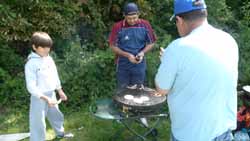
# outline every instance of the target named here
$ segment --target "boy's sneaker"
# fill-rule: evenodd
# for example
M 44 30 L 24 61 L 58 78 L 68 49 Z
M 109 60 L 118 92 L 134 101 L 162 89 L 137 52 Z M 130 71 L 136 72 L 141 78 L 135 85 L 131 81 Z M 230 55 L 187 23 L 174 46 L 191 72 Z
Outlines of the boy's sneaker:
M 68 138 L 73 138 L 74 136 L 74 134 L 70 133 L 65 133 L 62 135 L 57 135 L 56 137 L 57 139 Z

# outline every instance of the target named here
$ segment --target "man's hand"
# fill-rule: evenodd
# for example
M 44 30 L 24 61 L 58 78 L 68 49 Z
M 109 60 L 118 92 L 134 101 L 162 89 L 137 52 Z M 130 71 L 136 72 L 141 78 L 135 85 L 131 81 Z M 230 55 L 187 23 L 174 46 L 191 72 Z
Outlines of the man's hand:
M 136 59 L 136 58 L 133 54 L 129 54 L 128 57 L 129 61 L 134 64 L 137 64 L 138 62 Z
M 61 100 L 63 101 L 67 101 L 67 97 L 63 90 L 61 89 L 60 89 L 57 91 L 59 95 Z
M 136 56 L 137 63 L 141 63 L 144 57 L 144 52 L 139 52 Z
M 165 50 L 164 48 L 160 47 L 160 51 L 159 56 L 161 58 Z
M 168 89 L 164 89 L 160 88 L 156 81 L 155 80 L 156 93 L 153 95 L 158 96 L 164 96 L 168 94 L 170 90 Z
M 167 94 L 158 93 L 160 92 L 155 92 L 153 95 L 157 97 L 165 96 Z

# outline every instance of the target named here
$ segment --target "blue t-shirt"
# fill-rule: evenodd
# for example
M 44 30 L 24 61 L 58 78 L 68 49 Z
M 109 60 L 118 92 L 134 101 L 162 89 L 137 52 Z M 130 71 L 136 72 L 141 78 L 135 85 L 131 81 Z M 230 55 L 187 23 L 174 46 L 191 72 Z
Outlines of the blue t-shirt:
M 172 42 L 166 49 L 161 59 L 161 64 L 158 70 L 155 80 L 161 89 L 170 90 L 167 97 L 171 121 L 171 129 L 175 138 L 181 141 L 209 141 L 222 134 L 228 130 L 237 128 L 236 127 L 237 95 L 236 87 L 237 85 L 238 71 L 238 48 L 234 39 L 228 34 L 211 26 L 205 21 L 202 25 L 195 29 L 188 35 Z
M 156 37 L 152 28 L 149 22 L 145 20 L 141 19 L 138 19 L 135 25 L 130 25 L 124 20 L 118 22 L 113 26 L 111 34 L 109 38 L 109 42 L 111 46 L 112 45 L 119 47 L 122 51 L 128 52 L 134 55 L 136 55 L 142 50 L 143 50 L 146 45 L 154 43 L 156 41 Z M 126 57 L 119 56 L 118 63 L 118 68 L 126 68 L 124 69 L 135 68 L 145 70 L 145 63 L 144 59 L 141 63 L 137 64 L 134 64 L 129 61 Z

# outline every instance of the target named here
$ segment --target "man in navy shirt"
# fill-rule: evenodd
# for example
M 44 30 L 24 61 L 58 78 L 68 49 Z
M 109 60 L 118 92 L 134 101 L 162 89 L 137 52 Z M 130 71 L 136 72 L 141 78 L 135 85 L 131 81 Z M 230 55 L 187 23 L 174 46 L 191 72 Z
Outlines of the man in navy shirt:
M 117 56 L 117 74 L 118 88 L 124 88 L 128 86 L 143 86 L 144 81 L 145 79 L 146 63 L 144 58 L 144 54 L 148 52 L 153 46 L 155 41 L 156 41 L 156 37 L 149 22 L 145 20 L 139 18 L 139 11 L 138 6 L 134 3 L 127 3 L 124 8 L 124 13 L 125 19 L 114 24 L 109 40 L 110 47 Z

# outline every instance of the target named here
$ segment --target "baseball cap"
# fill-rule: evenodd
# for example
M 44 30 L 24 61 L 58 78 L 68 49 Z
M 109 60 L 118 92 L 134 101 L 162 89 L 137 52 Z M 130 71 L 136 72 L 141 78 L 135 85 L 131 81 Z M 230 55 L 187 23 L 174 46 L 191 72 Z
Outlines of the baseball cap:
M 193 11 L 195 10 L 206 9 L 207 7 L 204 0 L 174 0 L 174 15 L 169 19 L 171 20 L 177 15 L 183 13 Z
M 127 3 L 124 7 L 124 14 L 126 15 L 130 15 L 138 13 L 139 11 L 138 7 L 135 3 L 131 2 L 132 3 Z

